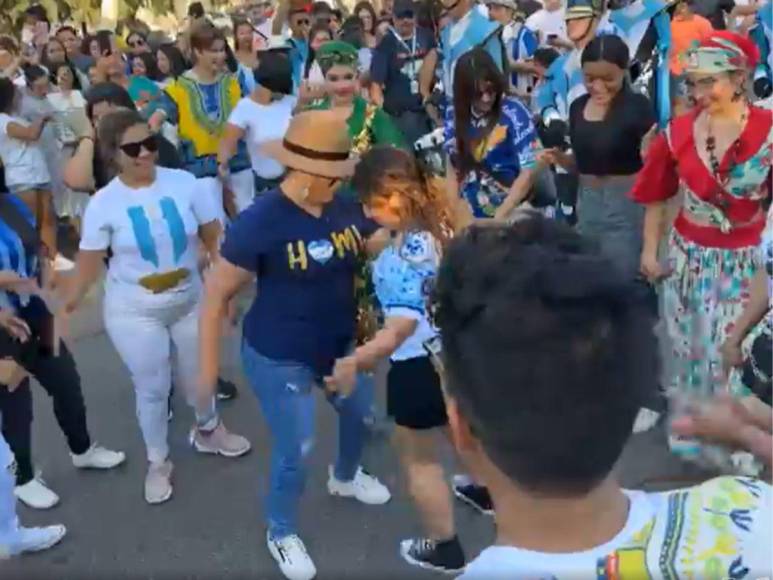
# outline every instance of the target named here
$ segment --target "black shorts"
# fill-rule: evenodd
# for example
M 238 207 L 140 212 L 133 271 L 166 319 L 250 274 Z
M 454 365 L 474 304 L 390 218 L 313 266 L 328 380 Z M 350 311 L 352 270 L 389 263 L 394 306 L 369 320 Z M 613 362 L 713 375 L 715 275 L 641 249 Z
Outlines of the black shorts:
M 423 356 L 401 361 L 392 361 L 387 378 L 387 412 L 398 426 L 416 430 L 422 430 L 445 426 L 448 422 L 439 378 L 428 356 Z

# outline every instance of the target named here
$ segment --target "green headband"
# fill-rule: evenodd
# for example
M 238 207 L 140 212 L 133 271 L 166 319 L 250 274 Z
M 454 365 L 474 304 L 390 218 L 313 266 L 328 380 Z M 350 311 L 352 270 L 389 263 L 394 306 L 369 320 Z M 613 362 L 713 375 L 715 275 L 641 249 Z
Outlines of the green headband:
M 358 52 L 356 48 L 348 43 L 340 41 L 331 41 L 322 45 L 316 53 L 315 57 L 323 73 L 326 74 L 328 70 L 334 66 L 339 65 L 357 69 L 358 59 Z

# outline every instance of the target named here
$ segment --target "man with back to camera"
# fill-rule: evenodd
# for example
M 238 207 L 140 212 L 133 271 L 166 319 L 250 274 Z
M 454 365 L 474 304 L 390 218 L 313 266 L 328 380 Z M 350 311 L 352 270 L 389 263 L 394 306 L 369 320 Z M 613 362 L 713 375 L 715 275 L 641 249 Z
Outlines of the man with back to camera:
M 635 580 L 643 578 L 762 578 L 771 576 L 770 550 L 773 495 L 769 483 L 746 477 L 719 477 L 690 488 L 661 493 L 621 490 L 614 472 L 644 396 L 658 378 L 657 345 L 646 308 L 629 298 L 631 291 L 605 258 L 566 225 L 527 214 L 513 225 L 474 226 L 451 242 L 440 268 L 435 291 L 436 320 L 442 336 L 442 360 L 449 421 L 454 441 L 465 462 L 490 490 L 495 508 L 497 540 L 466 567 L 463 580 L 496 580 L 530 578 L 565 580 L 592 578 Z

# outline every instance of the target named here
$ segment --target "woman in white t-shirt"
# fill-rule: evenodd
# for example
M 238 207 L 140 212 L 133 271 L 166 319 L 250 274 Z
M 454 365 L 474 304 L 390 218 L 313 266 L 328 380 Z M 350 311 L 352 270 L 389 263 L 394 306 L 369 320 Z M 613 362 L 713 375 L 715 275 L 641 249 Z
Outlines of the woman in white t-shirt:
M 81 91 L 80 81 L 73 66 L 68 62 L 56 64 L 51 73 L 58 90 L 47 95 L 47 99 L 55 113 L 53 126 L 58 146 L 61 151 L 62 166 L 73 156 L 79 138 L 72 126 L 88 122 L 86 115 L 86 103 Z M 62 177 L 61 183 L 55 196 L 54 202 L 58 216 L 70 218 L 74 227 L 79 232 L 82 217 L 89 199 L 88 192 L 77 192 L 67 187 Z
M 224 170 L 228 168 L 228 161 L 236 152 L 238 142 L 242 139 L 246 141 L 256 182 L 255 190 L 257 194 L 277 187 L 285 172 L 285 168 L 272 158 L 262 153 L 261 149 L 264 143 L 282 138 L 286 132 L 297 103 L 296 98 L 290 94 L 292 90 L 292 68 L 289 60 L 282 54 L 267 52 L 261 56 L 260 63 L 255 73 L 256 88 L 250 95 L 240 100 L 230 115 L 220 145 L 218 157 L 219 167 Z M 241 212 L 252 203 L 252 199 L 240 199 L 236 198 L 237 211 Z
M 53 210 L 51 177 L 40 140 L 51 116 L 47 114 L 40 115 L 32 123 L 19 114 L 22 96 L 22 91 L 9 79 L 0 77 L 0 159 L 4 165 L 6 185 L 9 191 L 22 199 L 36 218 L 42 241 L 50 258 L 54 261 L 55 269 L 62 270 L 71 268 L 73 264 L 57 253 L 56 224 Z
M 117 176 L 94 195 L 86 210 L 78 260 L 78 270 L 66 307 L 67 312 L 75 311 L 89 287 L 99 278 L 107 252 L 111 252 L 105 286 L 104 315 L 106 331 L 132 376 L 136 393 L 137 414 L 145 443 L 149 465 L 145 483 L 145 500 L 153 505 L 171 498 L 172 490 L 168 441 L 168 401 L 173 366 L 176 382 L 183 385 L 190 404 L 196 411 L 196 423 L 190 434 L 191 443 L 198 452 L 237 457 L 249 452 L 250 444 L 245 438 L 228 433 L 217 415 L 214 399 L 202 400 L 195 397 L 198 374 L 198 311 L 202 290 L 198 255 L 202 245 L 210 260 L 217 260 L 221 230 L 217 208 L 212 207 L 193 176 L 185 171 L 156 167 L 158 143 L 144 120 L 135 111 L 119 111 L 106 116 L 99 125 L 99 141 L 104 157 L 115 165 Z

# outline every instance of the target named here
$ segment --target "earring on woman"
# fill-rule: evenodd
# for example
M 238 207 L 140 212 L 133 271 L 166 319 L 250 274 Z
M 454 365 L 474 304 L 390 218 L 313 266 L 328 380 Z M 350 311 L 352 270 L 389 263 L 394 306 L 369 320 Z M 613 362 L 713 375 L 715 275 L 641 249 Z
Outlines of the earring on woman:
M 745 83 L 741 83 L 734 93 L 732 99 L 735 103 L 746 96 L 747 92 L 747 88 Z

